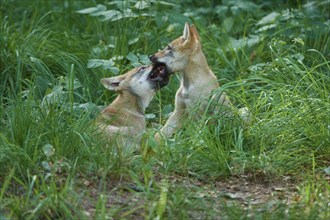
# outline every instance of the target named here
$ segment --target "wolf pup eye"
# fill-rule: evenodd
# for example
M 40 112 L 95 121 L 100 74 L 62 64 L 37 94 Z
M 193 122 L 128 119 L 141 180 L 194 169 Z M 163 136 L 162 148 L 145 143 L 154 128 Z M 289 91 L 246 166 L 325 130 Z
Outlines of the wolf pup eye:
M 147 67 L 146 66 L 142 66 L 138 68 L 138 72 L 144 71 Z
M 167 45 L 166 50 L 172 50 L 172 47 L 169 45 Z

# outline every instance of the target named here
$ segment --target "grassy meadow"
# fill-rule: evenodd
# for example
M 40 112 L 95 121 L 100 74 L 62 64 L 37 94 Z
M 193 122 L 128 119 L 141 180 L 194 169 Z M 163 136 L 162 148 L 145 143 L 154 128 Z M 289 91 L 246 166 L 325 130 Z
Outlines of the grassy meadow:
M 32 0 L 0 0 L 0 173 L 0 219 L 330 219 L 330 0 L 303 1 L 247 0 L 200 1 L 194 0 L 181 1 L 137 0 L 110 1 Z M 173 75 L 169 85 L 158 92 L 146 112 L 148 127 L 138 152 L 125 154 L 93 132 L 95 128 L 93 122 L 100 110 L 111 102 L 116 95 L 103 87 L 99 79 L 123 73 L 136 66 L 150 63 L 147 56 L 168 45 L 170 41 L 181 35 L 185 21 L 197 26 L 209 65 L 222 85 L 218 92 L 226 92 L 236 107 L 249 107 L 252 120 L 244 122 L 238 118 L 227 118 L 216 115 L 206 115 L 199 121 L 191 119 L 171 139 L 157 145 L 153 136 L 162 126 L 174 108 L 174 97 L 179 84 L 180 74 Z

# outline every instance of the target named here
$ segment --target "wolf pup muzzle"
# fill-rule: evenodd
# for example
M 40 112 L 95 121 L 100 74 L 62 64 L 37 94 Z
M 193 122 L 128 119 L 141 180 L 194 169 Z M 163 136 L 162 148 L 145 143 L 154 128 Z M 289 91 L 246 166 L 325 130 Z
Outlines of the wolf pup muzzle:
M 150 74 L 149 73 L 148 79 L 155 83 L 156 86 L 158 90 L 159 89 L 165 86 L 169 83 L 169 77 L 170 75 L 168 70 L 167 69 L 165 64 L 157 63 L 152 65 L 154 66 L 153 67 Z

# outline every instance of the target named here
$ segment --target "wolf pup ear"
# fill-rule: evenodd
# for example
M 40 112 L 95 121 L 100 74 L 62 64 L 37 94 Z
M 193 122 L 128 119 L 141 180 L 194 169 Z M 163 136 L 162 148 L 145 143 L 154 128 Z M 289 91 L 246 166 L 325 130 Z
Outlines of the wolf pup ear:
M 183 32 L 183 37 L 186 42 L 190 41 L 190 27 L 188 23 L 186 21 Z
M 120 76 L 115 76 L 117 77 L 103 78 L 102 77 L 101 82 L 106 89 L 113 91 L 118 91 L 120 89 L 120 85 L 121 83 L 124 79 L 124 78 Z
M 192 24 L 190 27 L 191 34 L 192 34 L 197 41 L 200 41 L 199 33 L 198 32 L 195 25 Z

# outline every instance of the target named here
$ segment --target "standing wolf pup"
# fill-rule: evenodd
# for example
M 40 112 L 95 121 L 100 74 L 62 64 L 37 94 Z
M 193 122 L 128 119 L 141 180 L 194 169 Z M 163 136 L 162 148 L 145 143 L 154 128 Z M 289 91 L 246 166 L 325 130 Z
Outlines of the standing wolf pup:
M 169 75 L 164 65 L 152 65 L 148 66 L 142 66 L 131 70 L 125 74 L 113 77 L 101 79 L 101 82 L 107 89 L 118 92 L 117 98 L 101 112 L 101 115 L 97 118 L 98 130 L 102 133 L 109 137 L 110 141 L 116 142 L 121 147 L 130 149 L 133 148 L 129 146 L 139 141 L 146 127 L 144 111 L 151 101 L 157 90 L 168 84 L 169 80 Z
M 183 36 L 180 37 L 171 42 L 165 49 L 154 54 L 149 57 L 154 64 L 165 64 L 167 69 L 170 73 L 175 72 L 182 72 L 183 74 L 180 87 L 176 93 L 175 102 L 175 107 L 174 111 L 167 121 L 164 127 L 156 135 L 156 139 L 160 141 L 161 136 L 168 138 L 178 129 L 182 126 L 183 115 L 184 117 L 195 109 L 196 105 L 200 103 L 198 111 L 198 114 L 202 115 L 206 109 L 209 101 L 208 97 L 221 104 L 228 107 L 233 107 L 229 99 L 225 93 L 220 94 L 220 96 L 212 95 L 215 89 L 219 88 L 219 84 L 216 77 L 210 69 L 203 53 L 199 35 L 195 26 L 186 23 L 183 32 Z

